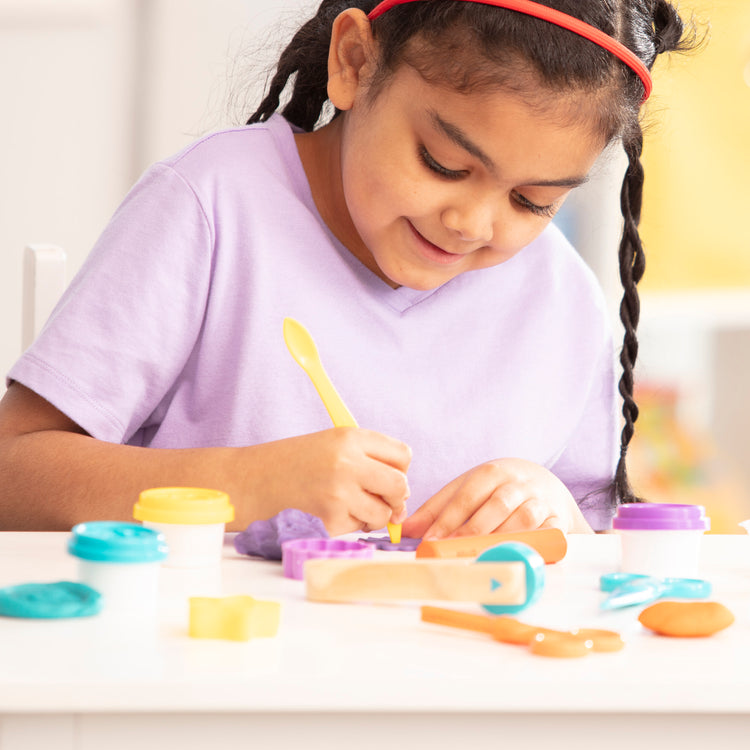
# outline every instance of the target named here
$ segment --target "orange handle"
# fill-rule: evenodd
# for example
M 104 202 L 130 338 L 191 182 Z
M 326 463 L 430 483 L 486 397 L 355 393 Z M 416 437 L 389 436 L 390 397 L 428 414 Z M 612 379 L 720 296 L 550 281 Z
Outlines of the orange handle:
M 547 564 L 558 562 L 564 557 L 567 551 L 567 540 L 565 534 L 559 529 L 551 528 L 522 532 L 497 533 L 481 536 L 468 536 L 421 542 L 416 550 L 416 558 L 434 558 L 475 557 L 487 549 L 503 542 L 514 541 L 525 543 L 537 551 Z
M 545 629 L 525 624 L 509 616 L 497 616 L 474 614 L 448 609 L 424 605 L 421 609 L 421 619 L 426 622 L 490 634 L 493 639 L 507 643 L 526 645 L 530 643 L 539 632 L 543 632 Z
M 492 629 L 492 621 L 495 619 L 487 615 L 476 614 L 472 614 L 454 610 L 430 606 L 421 606 L 421 619 L 425 622 L 459 628 L 486 633 L 490 633 Z
M 534 653 L 550 656 L 581 656 L 591 650 L 601 652 L 615 652 L 624 648 L 624 642 L 620 634 L 614 631 L 594 629 L 581 629 L 570 631 L 560 631 L 527 624 L 509 616 L 495 616 L 474 614 L 431 606 L 421 606 L 421 619 L 426 622 L 458 628 L 487 633 L 495 640 L 506 643 L 530 646 Z

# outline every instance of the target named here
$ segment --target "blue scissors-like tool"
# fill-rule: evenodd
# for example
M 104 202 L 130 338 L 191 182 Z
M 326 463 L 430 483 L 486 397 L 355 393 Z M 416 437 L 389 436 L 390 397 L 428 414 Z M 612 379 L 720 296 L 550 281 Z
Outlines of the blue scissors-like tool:
M 642 575 L 623 573 L 611 573 L 600 576 L 600 590 L 611 593 L 600 605 L 601 609 L 608 610 L 644 604 L 666 597 L 682 599 L 698 599 L 705 598 L 711 595 L 712 588 L 710 582 L 700 579 L 676 578 L 659 578 Z

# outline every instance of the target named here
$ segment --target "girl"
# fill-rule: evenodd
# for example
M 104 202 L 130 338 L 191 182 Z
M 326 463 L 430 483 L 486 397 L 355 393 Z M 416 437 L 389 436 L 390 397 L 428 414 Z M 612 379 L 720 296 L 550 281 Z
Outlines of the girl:
M 429 538 L 553 526 L 574 532 L 607 529 L 616 503 L 632 501 L 624 461 L 638 411 L 632 397 L 639 282 L 645 265 L 637 231 L 643 181 L 639 111 L 651 88 L 649 71 L 659 53 L 681 46 L 683 24 L 667 0 L 385 0 L 325 0 L 284 51 L 269 91 L 248 126 L 210 135 L 147 171 L 125 199 L 35 343 L 11 370 L 0 411 L 3 528 L 66 529 L 82 519 L 131 517 L 132 502 L 143 488 L 168 485 L 209 486 L 229 491 L 237 509 L 236 529 L 292 506 L 321 518 L 332 535 L 404 521 L 404 535 Z M 619 384 L 624 422 L 619 442 L 613 353 L 603 298 L 590 272 L 549 220 L 613 139 L 620 139 L 630 161 L 622 191 L 624 230 L 620 251 L 625 336 Z M 288 355 L 281 335 L 284 316 L 296 317 L 311 330 L 329 374 L 363 428 L 333 429 L 305 374 Z

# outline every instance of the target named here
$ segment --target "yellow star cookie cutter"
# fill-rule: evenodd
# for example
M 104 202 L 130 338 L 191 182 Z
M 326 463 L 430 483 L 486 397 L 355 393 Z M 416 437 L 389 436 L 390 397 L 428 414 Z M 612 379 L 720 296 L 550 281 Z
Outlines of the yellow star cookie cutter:
M 273 637 L 277 635 L 280 619 L 281 603 L 270 601 L 261 601 L 247 595 L 238 595 L 218 598 L 208 597 L 190 597 L 189 602 L 189 637 L 245 641 L 255 638 Z

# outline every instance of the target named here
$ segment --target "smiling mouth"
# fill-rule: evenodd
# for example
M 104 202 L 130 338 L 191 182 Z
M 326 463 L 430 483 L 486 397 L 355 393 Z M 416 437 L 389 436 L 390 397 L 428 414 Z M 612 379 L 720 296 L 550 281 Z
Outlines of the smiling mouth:
M 430 261 L 443 265 L 450 265 L 458 263 L 464 258 L 464 254 L 451 253 L 444 250 L 428 240 L 409 222 L 409 226 L 415 238 L 421 255 Z

